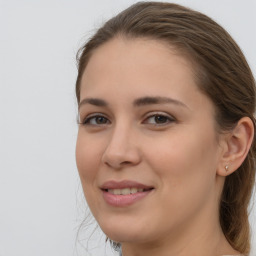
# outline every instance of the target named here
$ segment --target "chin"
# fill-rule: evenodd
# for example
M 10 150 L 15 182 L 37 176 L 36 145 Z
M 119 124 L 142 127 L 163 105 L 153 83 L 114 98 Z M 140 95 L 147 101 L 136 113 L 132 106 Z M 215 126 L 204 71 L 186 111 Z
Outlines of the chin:
M 116 242 L 122 242 L 120 243 L 126 242 L 130 243 L 142 241 L 146 238 L 142 236 L 146 235 L 145 234 L 144 231 L 142 235 L 142 230 L 146 230 L 142 228 L 137 226 L 125 225 L 117 222 L 113 224 L 110 223 L 106 225 L 100 225 L 101 228 L 107 237 Z
M 130 229 L 128 233 L 127 230 L 127 228 L 119 227 L 121 228 L 115 227 L 112 224 L 112 227 L 101 227 L 102 231 L 104 232 L 107 237 L 114 241 L 119 242 L 131 242 L 135 240 L 136 233 L 131 230 Z

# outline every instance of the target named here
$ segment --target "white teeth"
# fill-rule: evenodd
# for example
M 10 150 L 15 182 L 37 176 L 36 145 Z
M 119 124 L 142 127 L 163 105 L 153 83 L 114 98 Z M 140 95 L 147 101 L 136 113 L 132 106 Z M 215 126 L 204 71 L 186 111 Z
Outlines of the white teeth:
M 132 193 L 130 194 L 137 193 L 138 189 L 136 188 L 131 188 L 130 191 L 131 189 L 130 193 Z
M 141 188 L 125 188 L 121 189 L 108 189 L 108 192 L 115 195 L 124 195 L 133 194 L 139 192 L 143 192 L 143 189 Z
M 123 189 L 121 191 L 122 196 L 123 195 L 127 195 L 131 193 L 131 189 L 127 188 Z
M 120 189 L 114 189 L 113 191 L 115 195 L 120 195 L 121 191 Z

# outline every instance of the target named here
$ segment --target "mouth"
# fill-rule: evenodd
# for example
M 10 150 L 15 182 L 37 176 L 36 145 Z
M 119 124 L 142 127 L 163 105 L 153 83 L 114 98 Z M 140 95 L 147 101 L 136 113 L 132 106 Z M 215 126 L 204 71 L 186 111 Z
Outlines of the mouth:
M 133 187 L 135 188 L 131 188 L 115 189 L 103 189 L 103 191 L 107 192 L 114 195 L 124 195 L 135 194 L 141 192 L 146 192 L 151 190 L 154 188 L 144 188 L 146 189 L 141 188 L 137 188 Z
M 119 182 L 113 181 L 109 181 L 107 182 L 106 182 L 102 185 L 101 189 L 103 193 L 103 197 L 106 203 L 112 206 L 119 207 L 123 207 L 131 205 L 140 200 L 147 197 L 154 189 L 154 188 L 155 187 L 146 185 L 132 181 L 123 181 Z

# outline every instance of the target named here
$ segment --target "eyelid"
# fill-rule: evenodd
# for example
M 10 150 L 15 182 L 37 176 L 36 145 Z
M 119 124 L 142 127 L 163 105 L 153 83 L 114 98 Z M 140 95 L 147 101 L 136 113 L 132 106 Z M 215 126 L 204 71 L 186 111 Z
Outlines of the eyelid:
M 148 124 L 156 126 L 162 126 L 167 125 L 173 122 L 175 122 L 178 120 L 175 117 L 165 112 L 155 111 L 157 112 L 151 112 L 146 114 L 144 118 L 142 123 L 147 124 L 146 120 L 148 120 L 150 118 L 157 116 L 162 116 L 168 119 L 168 122 L 164 123 L 160 124 L 162 123 L 158 123 L 152 124 L 148 123 Z
M 89 121 L 93 119 L 93 118 L 102 117 L 108 120 L 108 121 L 107 125 L 108 124 L 111 123 L 109 119 L 105 114 L 101 113 L 92 113 L 85 116 L 85 117 L 80 119 L 79 121 L 78 119 L 79 124 L 84 125 L 98 126 L 102 126 L 107 124 L 90 124 Z
M 145 115 L 142 122 L 143 124 L 147 124 L 155 126 L 162 126 L 167 125 L 173 122 L 176 122 L 177 120 L 174 116 L 169 114 L 165 112 L 157 111 L 153 111 L 155 112 L 150 112 L 146 114 Z M 108 116 L 100 112 L 95 112 L 97 113 L 92 113 L 87 115 L 83 118 L 82 119 L 79 115 L 77 119 L 78 124 L 85 125 L 97 126 L 101 126 L 106 125 L 111 123 L 111 122 Z M 164 117 L 168 119 L 168 121 L 164 123 L 156 123 L 158 122 L 152 123 L 148 122 L 148 119 L 156 116 L 160 116 Z M 94 118 L 98 118 L 96 117 L 102 117 L 106 119 L 107 119 L 107 123 L 97 124 L 91 124 L 88 122 Z

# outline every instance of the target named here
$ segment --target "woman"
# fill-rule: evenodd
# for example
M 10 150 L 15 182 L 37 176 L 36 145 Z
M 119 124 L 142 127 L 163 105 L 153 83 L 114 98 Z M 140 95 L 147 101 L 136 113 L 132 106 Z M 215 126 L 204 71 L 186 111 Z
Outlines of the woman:
M 76 153 L 77 164 L 85 196 L 92 213 L 107 237 L 121 246 L 123 256 L 142 255 L 197 255 L 248 255 L 250 248 L 250 239 L 247 208 L 250 200 L 255 178 L 255 142 L 254 137 L 255 85 L 252 73 L 240 49 L 226 31 L 205 15 L 175 4 L 151 2 L 135 4 L 107 22 L 85 45 L 81 50 L 78 61 L 78 72 L 76 91 L 79 108 L 79 128 Z

